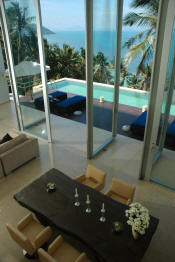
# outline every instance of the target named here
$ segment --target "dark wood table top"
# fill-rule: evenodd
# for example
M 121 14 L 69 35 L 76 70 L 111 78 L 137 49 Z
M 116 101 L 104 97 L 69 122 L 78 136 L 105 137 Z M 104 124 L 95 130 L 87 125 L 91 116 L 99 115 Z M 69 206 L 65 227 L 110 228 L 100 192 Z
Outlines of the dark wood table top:
M 35 213 L 38 216 L 44 219 L 47 224 L 55 227 L 70 235 L 72 239 L 79 240 L 80 246 L 81 243 L 96 254 L 97 261 L 116 262 L 140 262 L 151 241 L 153 235 L 158 225 L 158 219 L 151 216 L 149 229 L 148 227 L 145 235 L 139 237 L 138 241 L 133 239 L 130 226 L 128 226 L 126 222 L 125 211 L 129 207 L 113 200 L 101 193 L 77 182 L 73 180 L 61 172 L 55 169 L 52 169 L 27 186 L 19 192 L 15 194 L 14 198 L 23 206 Z M 124 230 L 117 234 L 112 232 L 112 223 L 115 221 L 121 221 L 124 226 Z M 88 214 L 85 212 L 86 206 L 86 194 L 90 195 L 92 213 Z M 74 199 L 75 187 L 77 187 L 81 204 L 78 208 L 74 206 Z M 100 211 L 103 201 L 104 202 L 106 211 L 105 215 L 106 219 L 105 223 L 100 222 L 99 219 L 101 214 Z M 56 191 L 51 193 L 47 193 L 46 186 L 48 182 L 52 182 L 56 184 Z

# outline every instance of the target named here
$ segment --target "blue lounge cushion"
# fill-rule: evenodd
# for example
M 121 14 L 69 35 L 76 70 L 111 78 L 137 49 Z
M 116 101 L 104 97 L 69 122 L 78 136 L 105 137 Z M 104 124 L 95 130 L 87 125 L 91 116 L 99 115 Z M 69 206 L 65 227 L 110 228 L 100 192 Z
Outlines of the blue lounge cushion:
M 53 92 L 48 95 L 50 99 L 51 98 L 59 98 L 59 97 L 64 95 L 67 93 L 60 91 L 55 91 L 57 92 Z M 40 102 L 44 101 L 43 96 L 35 99 L 36 101 L 40 101 Z
M 43 102 L 44 101 L 43 97 L 39 97 L 34 100 L 37 101 Z
M 69 98 L 63 101 L 56 103 L 55 107 L 56 106 L 57 106 L 61 107 L 66 108 L 78 103 L 86 100 L 86 97 L 82 96 L 75 96 L 70 98 Z
M 175 136 L 175 120 L 173 120 L 173 122 L 168 126 L 167 130 L 166 134 L 167 132 L 167 135 Z
M 145 111 L 131 124 L 137 126 L 145 127 L 147 114 L 147 111 Z
M 60 96 L 67 94 L 66 93 L 61 91 L 57 91 L 55 92 L 49 93 L 49 97 L 56 98 Z

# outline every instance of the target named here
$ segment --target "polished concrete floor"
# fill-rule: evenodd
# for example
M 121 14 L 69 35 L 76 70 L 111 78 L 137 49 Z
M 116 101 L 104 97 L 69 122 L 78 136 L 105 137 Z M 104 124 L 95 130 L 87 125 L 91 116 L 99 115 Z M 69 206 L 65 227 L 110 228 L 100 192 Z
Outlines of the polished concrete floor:
M 27 184 L 51 168 L 54 167 L 62 171 L 73 178 L 84 172 L 87 166 L 86 153 L 86 128 L 84 124 L 54 116 L 51 120 L 53 135 L 53 144 L 49 144 L 43 140 L 39 138 L 40 158 L 35 159 L 13 172 L 8 177 L 0 179 L 0 261 L 5 262 L 24 262 L 28 260 L 23 257 L 21 249 L 10 237 L 5 227 L 7 222 L 15 226 L 17 223 L 28 211 L 22 207 L 13 199 L 13 195 Z M 153 183 L 142 181 L 138 181 L 139 165 L 142 149 L 142 142 L 137 140 L 122 136 L 118 136 L 115 142 L 114 142 L 90 162 L 107 172 L 107 176 L 106 185 L 104 191 L 110 186 L 112 177 L 116 177 L 137 186 L 135 200 L 141 203 L 147 207 L 152 215 L 160 219 L 158 228 L 142 261 L 145 262 L 157 261 L 162 262 L 175 262 L 175 256 L 174 248 L 175 238 L 175 192 L 166 188 Z M 0 106 L 0 137 L 9 130 L 17 129 L 16 121 L 13 108 L 13 104 L 7 103 Z M 160 167 L 157 172 L 163 176 L 164 172 L 173 174 L 173 165 L 168 165 Z M 95 131 L 98 136 L 98 140 L 94 146 L 96 147 L 104 140 L 104 136 L 110 135 L 97 129 Z

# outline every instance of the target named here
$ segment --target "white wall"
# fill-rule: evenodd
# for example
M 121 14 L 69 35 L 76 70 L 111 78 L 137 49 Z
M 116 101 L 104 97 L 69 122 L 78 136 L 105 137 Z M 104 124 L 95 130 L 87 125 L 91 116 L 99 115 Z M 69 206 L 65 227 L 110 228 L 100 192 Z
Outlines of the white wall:
M 7 82 L 4 76 L 5 70 L 4 66 L 4 62 L 2 54 L 1 44 L 0 46 L 0 104 L 1 104 L 8 101 L 9 99 L 9 95 Z

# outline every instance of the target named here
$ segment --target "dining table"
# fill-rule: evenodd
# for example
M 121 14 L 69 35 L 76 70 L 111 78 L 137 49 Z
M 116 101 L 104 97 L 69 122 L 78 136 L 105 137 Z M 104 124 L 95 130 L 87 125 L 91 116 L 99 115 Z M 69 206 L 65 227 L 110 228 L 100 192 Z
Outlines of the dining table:
M 57 169 L 53 168 L 23 188 L 14 195 L 15 200 L 21 205 L 34 213 L 39 220 L 44 225 L 50 225 L 56 235 L 61 234 L 65 240 L 81 252 L 84 251 L 92 262 L 140 262 L 142 259 L 150 243 L 160 220 L 150 215 L 150 221 L 149 226 L 144 235 L 139 235 L 137 240 L 133 239 L 131 226 L 127 225 L 127 219 L 125 212 L 129 207 L 112 199 L 100 192 L 78 182 Z M 115 231 L 114 224 L 117 220 L 122 225 L 120 233 Z M 55 184 L 55 190 L 49 192 L 47 186 L 49 182 Z M 102 223 L 101 218 L 102 215 L 101 210 L 103 206 L 105 210 L 104 214 L 105 219 Z M 79 206 L 74 205 L 78 198 L 75 198 L 76 191 L 78 195 Z M 90 204 L 87 204 L 87 194 L 90 201 Z M 87 207 L 90 207 L 91 212 L 87 213 Z

